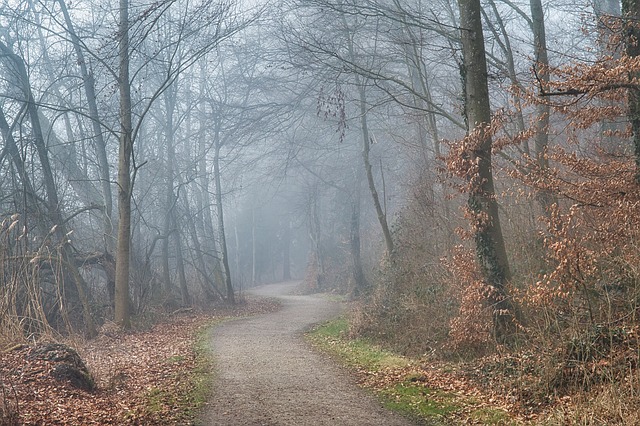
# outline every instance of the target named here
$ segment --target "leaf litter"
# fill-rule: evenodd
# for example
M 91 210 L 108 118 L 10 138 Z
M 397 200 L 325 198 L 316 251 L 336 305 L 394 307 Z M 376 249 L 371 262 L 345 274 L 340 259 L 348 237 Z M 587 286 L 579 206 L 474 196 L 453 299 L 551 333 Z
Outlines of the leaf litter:
M 0 425 L 184 425 L 193 424 L 200 403 L 194 399 L 193 391 L 199 378 L 194 374 L 208 374 L 201 366 L 210 370 L 210 361 L 198 346 L 198 339 L 213 322 L 228 318 L 272 311 L 277 308 L 277 302 L 267 299 L 248 301 L 235 309 L 221 308 L 204 312 L 185 311 L 164 318 L 149 329 L 123 332 L 114 324 L 105 324 L 97 338 L 87 341 L 64 342 L 76 350 L 90 371 L 97 388 L 92 392 L 76 389 L 68 383 L 57 380 L 50 375 L 56 365 L 51 361 L 26 359 L 31 347 L 27 345 L 19 345 L 8 348 L 0 353 Z

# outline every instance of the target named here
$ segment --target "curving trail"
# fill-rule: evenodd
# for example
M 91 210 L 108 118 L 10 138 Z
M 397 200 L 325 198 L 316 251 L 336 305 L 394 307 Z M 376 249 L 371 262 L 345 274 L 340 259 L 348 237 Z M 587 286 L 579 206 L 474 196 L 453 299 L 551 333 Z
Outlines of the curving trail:
M 349 425 L 381 425 L 396 426 L 413 424 L 407 420 L 382 408 L 375 398 L 357 387 L 353 379 L 347 373 L 324 356 L 313 350 L 303 339 L 302 333 L 312 325 L 334 317 L 341 312 L 341 304 L 318 296 L 306 296 L 290 295 L 299 282 L 289 282 L 264 286 L 250 292 L 258 296 L 276 297 L 282 301 L 283 308 L 277 312 L 231 321 L 214 328 L 212 335 L 212 348 L 215 356 L 216 376 L 216 390 L 207 407 L 202 424 L 207 425 L 293 425 L 297 426 L 312 425 L 344 426 Z

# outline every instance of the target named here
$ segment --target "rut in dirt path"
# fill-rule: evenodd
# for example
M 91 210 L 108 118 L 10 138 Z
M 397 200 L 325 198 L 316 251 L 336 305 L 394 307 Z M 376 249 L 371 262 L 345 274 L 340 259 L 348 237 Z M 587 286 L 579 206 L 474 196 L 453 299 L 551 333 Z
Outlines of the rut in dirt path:
M 306 296 L 290 295 L 298 283 L 291 282 L 265 286 L 251 292 L 261 296 L 276 297 L 282 301 L 283 307 L 278 312 L 227 322 L 214 329 L 212 337 L 212 348 L 214 353 L 216 373 L 215 392 L 208 404 L 202 425 L 330 425 L 334 426 L 353 425 L 411 425 L 409 421 L 382 408 L 375 397 L 358 388 L 353 379 L 347 373 L 324 356 L 313 350 L 303 338 L 302 333 L 312 325 L 339 315 L 342 305 L 319 296 Z

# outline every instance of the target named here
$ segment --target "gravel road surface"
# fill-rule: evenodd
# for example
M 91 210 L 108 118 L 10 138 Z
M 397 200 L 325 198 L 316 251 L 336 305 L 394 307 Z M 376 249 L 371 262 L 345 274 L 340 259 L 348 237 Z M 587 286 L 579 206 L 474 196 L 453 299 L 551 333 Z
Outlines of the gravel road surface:
M 330 425 L 334 426 L 363 425 L 399 426 L 413 424 L 407 420 L 382 408 L 375 398 L 359 388 L 348 373 L 325 356 L 312 349 L 301 334 L 311 326 L 339 315 L 341 304 L 321 296 L 304 296 L 292 294 L 298 282 L 288 282 L 260 287 L 251 291 L 254 295 L 278 298 L 282 303 L 282 309 L 276 312 L 227 322 L 214 328 L 212 335 L 212 347 L 215 358 L 216 380 L 215 391 L 207 407 L 202 423 L 206 425 L 292 425 L 301 426 Z

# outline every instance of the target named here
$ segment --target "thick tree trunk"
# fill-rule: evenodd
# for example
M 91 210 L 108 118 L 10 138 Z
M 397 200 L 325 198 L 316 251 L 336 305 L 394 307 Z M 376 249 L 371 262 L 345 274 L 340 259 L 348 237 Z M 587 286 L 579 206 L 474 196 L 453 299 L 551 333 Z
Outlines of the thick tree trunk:
M 465 82 L 465 104 L 469 130 L 477 131 L 479 139 L 474 149 L 469 152 L 472 164 L 477 164 L 477 174 L 471 177 L 468 206 L 476 218 L 475 231 L 476 255 L 488 285 L 492 286 L 495 294 L 489 302 L 493 307 L 495 337 L 501 341 L 514 331 L 513 309 L 506 292 L 506 286 L 511 277 L 498 211 L 492 171 L 492 138 L 485 132 L 491 121 L 491 114 L 488 89 L 486 60 L 481 18 L 480 0 L 459 0 L 461 34 Z
M 622 0 L 622 14 L 625 21 L 625 32 L 626 54 L 630 57 L 634 58 L 640 56 L 640 0 Z M 628 116 L 631 124 L 633 135 L 633 141 L 636 169 L 636 182 L 640 185 L 640 91 L 631 89 L 628 94 Z
M 120 123 L 120 132 L 118 158 L 118 206 L 119 214 L 116 256 L 115 313 L 115 323 L 128 330 L 131 326 L 130 315 L 129 286 L 131 222 L 131 199 L 132 193 L 131 170 L 131 163 L 133 148 L 133 136 L 131 102 L 129 75 L 129 5 L 128 0 L 120 0 L 119 5 L 119 81 L 120 111 L 119 115 Z

